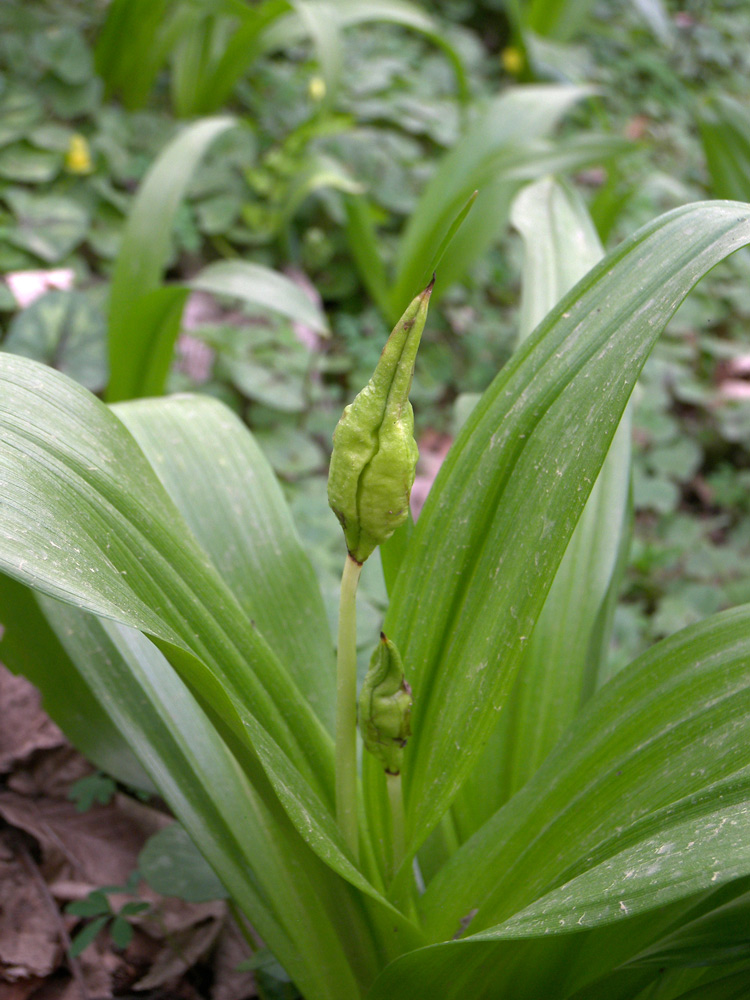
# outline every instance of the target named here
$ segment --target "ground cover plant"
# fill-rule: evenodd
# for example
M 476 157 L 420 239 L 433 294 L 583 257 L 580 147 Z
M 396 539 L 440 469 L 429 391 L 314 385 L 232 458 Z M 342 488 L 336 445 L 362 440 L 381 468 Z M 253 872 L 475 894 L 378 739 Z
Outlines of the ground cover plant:
M 658 977 L 670 997 L 748 988 L 744 945 L 715 931 L 744 913 L 747 857 L 747 609 L 740 607 L 671 636 L 598 689 L 530 781 L 496 774 L 481 757 L 503 706 L 513 705 L 507 740 L 523 760 L 547 739 L 523 695 L 508 701 L 518 669 L 536 671 L 535 698 L 556 682 L 552 658 L 529 653 L 530 643 L 553 643 L 543 624 L 545 603 L 566 596 L 555 583 L 559 572 L 572 574 L 591 600 L 593 613 L 579 627 L 580 641 L 596 648 L 619 545 L 605 512 L 622 524 L 623 456 L 609 449 L 639 369 L 666 319 L 702 274 L 750 239 L 750 215 L 741 203 L 711 203 L 678 210 L 649 225 L 588 273 L 535 330 L 483 396 L 458 437 L 410 539 L 398 533 L 385 545 L 390 601 L 383 632 L 397 646 L 414 696 L 410 739 L 403 755 L 404 827 L 380 760 L 366 755 L 354 794 L 358 834 L 341 815 L 332 724 L 335 680 L 326 615 L 278 487 L 248 432 L 219 402 L 187 396 L 105 406 L 74 382 L 27 359 L 2 355 L 2 558 L 6 615 L 3 656 L 26 659 L 51 693 L 76 685 L 108 715 L 237 903 L 307 997 L 463 995 L 583 996 L 605 984 L 634 997 Z M 558 569 L 583 509 L 585 526 L 608 543 L 577 539 L 587 557 Z M 597 689 L 597 662 L 585 656 L 575 672 L 579 695 Z M 608 500 L 587 503 L 604 458 Z M 696 947 L 708 965 L 695 971 Z

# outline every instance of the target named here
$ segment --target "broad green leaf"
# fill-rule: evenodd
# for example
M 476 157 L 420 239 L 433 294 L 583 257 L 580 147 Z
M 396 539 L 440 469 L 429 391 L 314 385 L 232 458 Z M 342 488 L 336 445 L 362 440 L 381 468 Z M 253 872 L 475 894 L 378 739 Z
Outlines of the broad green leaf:
M 42 691 L 44 708 L 75 746 L 102 771 L 133 787 L 155 792 L 153 786 L 131 751 L 100 706 L 46 620 L 32 591 L 7 576 L 0 574 L 0 624 L 2 628 L 0 639 L 0 661 L 15 673 L 23 674 Z
M 14 245 L 28 251 L 47 263 L 56 263 L 65 257 L 84 240 L 89 224 L 89 216 L 86 210 L 73 200 L 57 195 L 34 195 L 16 187 L 3 192 L 3 197 L 16 218 L 17 228 L 10 230 L 7 235 L 7 240 Z
M 478 764 L 459 795 L 454 810 L 455 821 L 464 840 L 532 775 L 579 709 L 593 629 L 609 585 L 619 547 L 621 524 L 627 499 L 630 429 L 628 420 L 617 435 L 594 488 L 561 563 L 523 659 L 508 705 Z M 519 341 L 524 341 L 546 314 L 604 253 L 584 205 L 571 191 L 546 178 L 525 188 L 512 204 L 511 221 L 524 240 L 521 306 L 519 316 Z
M 492 738 L 471 784 L 474 814 L 486 818 L 509 796 L 519 789 L 537 769 L 576 714 L 584 699 L 596 626 L 611 584 L 622 545 L 628 505 L 631 423 L 627 410 L 587 503 L 567 547 L 519 668 L 519 675 L 500 724 L 500 732 Z M 603 249 L 583 203 L 571 190 L 546 179 L 524 189 L 515 202 L 510 218 L 525 240 L 519 339 L 523 341 L 564 294 L 603 256 Z M 488 779 L 498 786 L 495 797 L 487 792 Z M 599 643 L 607 646 L 606 638 L 596 635 Z
M 410 840 L 416 847 L 435 826 L 477 758 L 503 704 L 557 568 L 604 459 L 638 374 L 660 330 L 685 295 L 706 271 L 750 239 L 750 209 L 735 203 L 705 203 L 673 211 L 640 231 L 586 276 L 525 342 L 489 388 L 464 427 L 441 470 L 416 527 L 399 576 L 384 628 L 400 647 L 415 696 L 413 735 L 406 756 Z
M 0 566 L 8 574 L 52 596 L 149 634 L 189 685 L 222 735 L 246 764 L 259 760 L 286 810 L 314 851 L 346 878 L 377 900 L 381 897 L 346 856 L 331 810 L 333 792 L 332 741 L 300 690 L 262 635 L 261 624 L 249 620 L 164 490 L 136 442 L 110 410 L 82 388 L 49 369 L 10 355 L 0 355 L 0 428 L 3 434 L 0 449 Z
M 282 960 L 299 986 L 314 995 L 339 1000 L 360 996 L 355 955 L 341 927 L 354 928 L 361 962 L 374 961 L 365 948 L 368 937 L 363 918 L 349 889 L 308 850 L 284 814 L 257 767 L 251 785 L 192 696 L 156 648 L 137 632 L 93 617 L 48 599 L 43 600 L 46 614 L 97 697 L 136 752 L 160 792 L 195 844 L 266 942 Z
M 530 0 L 524 6 L 524 20 L 528 28 L 540 35 L 562 41 L 570 41 L 585 24 L 593 5 L 593 0 Z
M 481 189 L 476 205 L 444 258 L 441 275 L 451 272 L 451 260 L 467 249 L 465 243 L 480 223 L 495 226 L 494 233 L 502 226 L 502 219 L 487 219 L 482 190 L 501 166 L 503 156 L 517 165 L 523 158 L 523 147 L 550 130 L 571 107 L 590 92 L 579 87 L 529 86 L 509 91 L 497 98 L 481 113 L 455 146 L 442 160 L 421 198 L 400 241 L 396 266 L 396 283 L 391 296 L 391 311 L 398 313 L 401 306 L 413 296 L 427 260 L 431 259 L 464 204 L 475 189 Z M 515 187 L 503 191 L 508 203 Z
M 221 677 L 256 714 L 322 793 L 330 777 L 330 745 L 309 707 L 257 628 L 252 627 L 161 485 L 141 450 L 114 414 L 83 389 L 52 370 L 11 355 L 0 355 L 1 503 L 0 565 L 6 573 L 51 595 L 142 630 L 187 655 L 187 667 L 206 674 L 206 683 Z
M 0 178 L 26 184 L 48 184 L 60 173 L 62 162 L 60 155 L 49 151 L 35 149 L 26 143 L 18 143 L 4 147 L 0 152 Z
M 239 261 L 227 261 L 211 264 L 201 270 L 189 283 L 190 288 L 239 299 L 249 304 L 264 307 L 287 317 L 295 322 L 305 325 L 322 334 L 328 334 L 328 325 L 324 315 L 298 284 L 279 272 L 265 266 Z
M 459 90 L 459 96 L 465 100 L 470 96 L 466 71 L 460 55 L 447 39 L 444 29 L 422 7 L 404 0 L 350 0 L 345 4 L 340 5 L 339 14 L 343 26 L 353 25 L 377 21 L 388 22 L 418 31 L 443 50 L 451 63 Z
M 750 959 L 750 937 L 747 932 L 750 927 L 750 893 L 745 893 L 685 924 L 671 934 L 658 940 L 654 945 L 640 953 L 628 964 L 635 966 L 679 967 L 701 965 L 712 965 Z
M 286 501 L 270 466 L 249 432 L 236 416 L 216 401 L 204 396 L 180 396 L 157 400 L 143 400 L 117 405 L 115 412 L 135 438 L 192 531 L 239 602 L 248 619 L 262 624 L 264 636 L 325 724 L 332 731 L 335 700 L 333 645 L 325 610 L 313 568 L 300 543 Z
M 750 742 L 744 734 L 750 729 L 750 607 L 744 606 L 708 619 L 659 643 L 605 685 L 581 712 L 539 771 L 451 860 L 430 885 L 422 900 L 429 927 L 447 929 L 460 914 L 474 908 L 473 938 L 502 938 L 564 932 L 619 920 L 750 873 L 750 806 Z
M 183 827 L 178 823 L 173 823 L 151 836 L 138 855 L 138 870 L 153 890 L 163 895 L 176 896 L 190 902 L 201 902 L 228 897 L 228 892 L 198 850 Z
M 629 989 L 617 990 L 617 973 L 579 991 L 580 982 L 603 976 L 607 968 L 648 956 L 651 943 L 656 964 L 662 946 L 666 963 L 671 949 L 679 961 L 681 933 L 687 954 L 702 932 L 708 948 L 721 925 L 721 910 L 705 909 L 686 923 L 696 892 L 726 885 L 731 901 L 731 879 L 750 873 L 748 790 L 750 783 L 750 607 L 728 611 L 663 641 L 618 675 L 592 699 L 537 774 L 473 838 L 463 845 L 429 886 L 420 903 L 430 936 L 449 939 L 462 930 L 463 938 L 404 957 L 383 974 L 371 1000 L 430 997 L 440 979 L 452 985 L 445 997 L 458 999 L 471 981 L 483 983 L 487 996 L 502 998 L 557 996 L 633 998 Z M 512 971 L 529 967 L 538 992 L 518 988 Z M 626 974 L 625 984 L 644 984 L 650 977 Z M 516 937 L 529 946 L 516 949 L 508 939 Z M 409 992 L 422 975 L 425 987 Z M 545 982 L 568 983 L 571 992 Z M 492 927 L 494 919 L 517 912 Z M 557 934 L 563 944 L 548 946 Z
M 235 124 L 235 119 L 224 117 L 197 121 L 180 132 L 169 144 L 149 171 L 139 190 L 129 215 L 114 270 L 110 296 L 109 338 L 110 372 L 109 399 L 114 401 L 144 394 L 140 389 L 148 380 L 150 358 L 154 351 L 152 343 L 155 331 L 139 317 L 139 307 L 144 298 L 158 289 L 169 254 L 174 218 L 195 169 L 210 145 L 223 133 Z M 160 358 L 167 350 L 168 343 L 159 353 Z
M 52 291 L 42 296 L 13 318 L 2 346 L 3 350 L 41 361 L 56 368 L 94 392 L 100 391 L 107 381 L 106 326 L 104 315 L 90 297 L 80 292 Z
M 674 1000 L 745 1000 L 750 990 L 750 969 L 745 969 L 730 975 L 698 986 L 674 998 Z
M 106 395 L 110 396 L 113 391 L 112 386 L 121 387 L 123 398 L 157 395 L 162 395 L 172 361 L 174 346 L 180 330 L 182 315 L 189 293 L 185 286 L 171 285 L 158 288 L 141 296 L 133 295 L 122 316 L 127 319 L 128 329 L 138 332 L 137 336 L 138 344 L 132 344 L 133 353 L 129 354 L 125 349 L 116 355 L 112 345 L 113 317 L 110 306 L 108 348 L 111 375 Z M 124 333 L 125 327 L 118 319 L 114 325 Z

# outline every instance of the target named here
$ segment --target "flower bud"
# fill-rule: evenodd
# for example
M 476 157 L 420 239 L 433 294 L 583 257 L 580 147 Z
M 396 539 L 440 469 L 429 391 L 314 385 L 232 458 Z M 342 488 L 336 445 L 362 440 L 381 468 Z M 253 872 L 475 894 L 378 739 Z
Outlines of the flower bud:
M 413 413 L 409 398 L 416 355 L 426 319 L 429 301 L 435 277 L 429 286 L 411 302 L 388 339 L 372 378 L 351 404 L 346 407 L 334 433 L 333 445 L 328 484 L 328 502 L 342 525 L 349 554 L 360 564 L 406 520 L 418 454 L 417 446 L 413 436 Z
M 381 632 L 381 641 L 373 654 L 359 698 L 359 727 L 366 749 L 382 762 L 387 773 L 397 775 L 401 770 L 404 747 L 411 733 L 410 722 L 412 699 L 411 689 L 405 679 L 401 657 L 394 643 Z

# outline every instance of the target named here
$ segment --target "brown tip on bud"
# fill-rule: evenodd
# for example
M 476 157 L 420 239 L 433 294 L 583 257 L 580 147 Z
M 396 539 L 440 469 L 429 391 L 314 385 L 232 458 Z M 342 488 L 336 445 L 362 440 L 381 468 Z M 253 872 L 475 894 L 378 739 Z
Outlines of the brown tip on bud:
M 429 295 L 432 291 L 436 280 L 436 274 L 437 273 L 433 272 L 432 278 L 425 290 L 425 294 Z
M 380 635 L 381 641 L 385 643 L 386 641 L 387 643 L 387 638 L 384 632 L 382 631 L 381 630 Z

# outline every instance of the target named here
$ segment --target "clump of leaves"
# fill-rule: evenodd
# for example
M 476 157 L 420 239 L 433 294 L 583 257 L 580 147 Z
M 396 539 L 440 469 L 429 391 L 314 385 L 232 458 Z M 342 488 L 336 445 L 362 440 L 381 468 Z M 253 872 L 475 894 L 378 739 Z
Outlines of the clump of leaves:
M 115 948 L 124 949 L 130 944 L 133 934 L 132 918 L 147 913 L 152 905 L 142 901 L 129 901 L 115 911 L 108 896 L 119 894 L 131 895 L 135 893 L 141 877 L 139 871 L 133 871 L 124 885 L 104 886 L 91 891 L 84 899 L 73 901 L 66 906 L 66 913 L 86 921 L 84 925 L 71 940 L 70 957 L 76 958 L 102 933 L 107 932 Z

